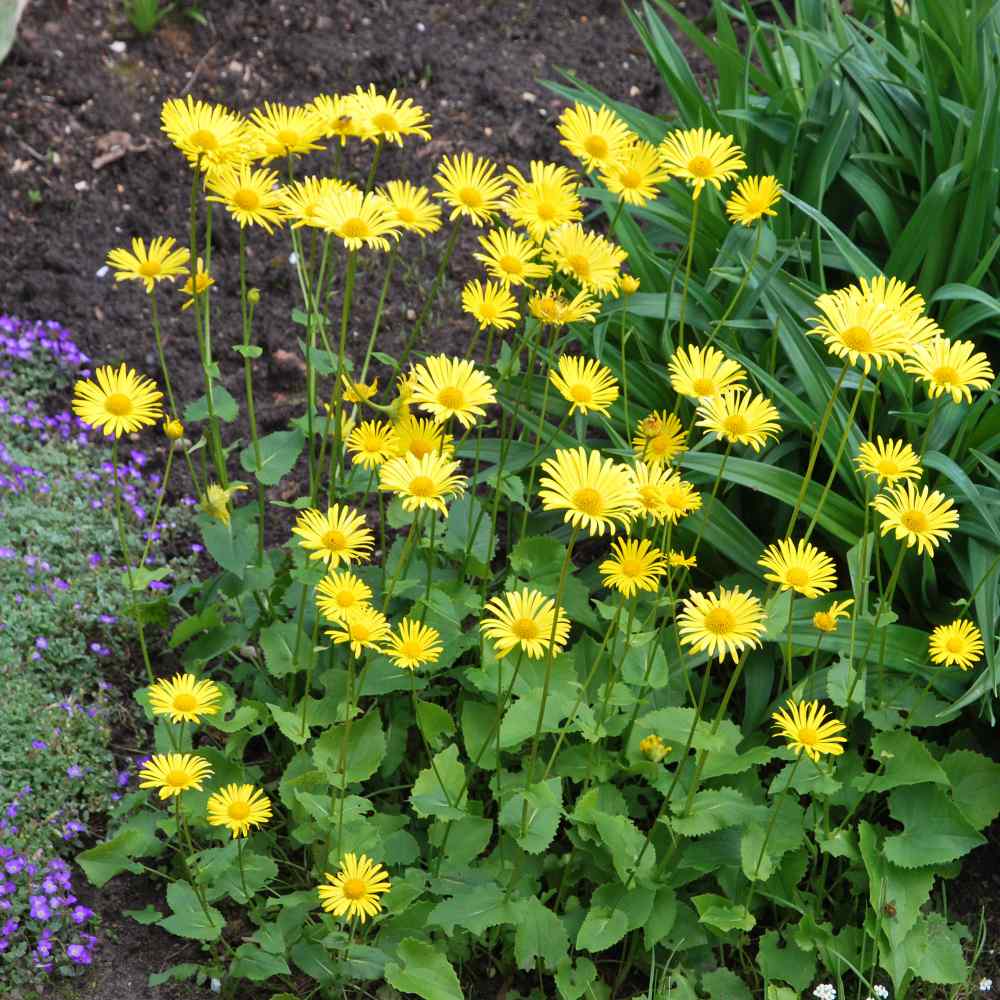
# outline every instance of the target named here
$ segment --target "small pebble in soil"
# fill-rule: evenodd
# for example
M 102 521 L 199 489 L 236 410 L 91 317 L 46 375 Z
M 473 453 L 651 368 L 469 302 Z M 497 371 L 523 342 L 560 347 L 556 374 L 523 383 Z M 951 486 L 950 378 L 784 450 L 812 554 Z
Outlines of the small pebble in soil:
M 109 47 L 111 51 L 117 54 L 122 54 L 126 52 L 127 48 L 127 42 L 120 40 L 116 40 L 111 43 Z

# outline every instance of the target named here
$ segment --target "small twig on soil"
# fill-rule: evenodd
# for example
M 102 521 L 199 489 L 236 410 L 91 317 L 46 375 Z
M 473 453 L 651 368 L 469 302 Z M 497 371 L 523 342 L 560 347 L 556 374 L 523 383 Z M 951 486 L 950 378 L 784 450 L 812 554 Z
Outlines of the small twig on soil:
M 206 63 L 217 47 L 217 43 L 213 43 L 198 62 L 189 76 L 187 81 L 181 90 L 179 96 L 183 96 L 188 92 Z

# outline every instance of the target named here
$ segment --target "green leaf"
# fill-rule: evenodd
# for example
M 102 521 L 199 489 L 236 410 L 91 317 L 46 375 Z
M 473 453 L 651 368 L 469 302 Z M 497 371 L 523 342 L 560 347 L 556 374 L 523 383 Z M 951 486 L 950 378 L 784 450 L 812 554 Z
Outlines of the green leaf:
M 450 713 L 440 705 L 418 699 L 416 703 L 416 713 L 417 721 L 423 733 L 429 744 L 434 745 L 442 735 L 455 733 L 455 723 Z
M 213 388 L 213 405 L 216 416 L 223 422 L 234 422 L 238 415 L 238 407 L 236 401 L 225 387 L 217 383 Z M 209 416 L 207 398 L 203 395 L 187 405 L 184 410 L 184 422 L 195 422 L 207 420 Z
M 397 956 L 401 964 L 392 961 L 385 966 L 385 979 L 390 985 L 401 992 L 414 994 L 426 1000 L 464 1000 L 458 977 L 441 948 L 413 938 L 404 938 L 397 948 Z
M 755 925 L 755 919 L 743 905 L 732 904 L 724 897 L 713 894 L 702 894 L 691 897 L 691 901 L 695 906 L 699 915 L 699 921 L 724 933 L 738 929 L 746 931 L 752 930 Z
M 678 907 L 675 889 L 661 885 L 656 891 L 653 907 L 643 929 L 646 948 L 650 950 L 671 932 L 676 922 Z
M 501 825 L 511 834 L 522 849 L 532 854 L 538 854 L 546 850 L 556 835 L 562 813 L 562 783 L 560 778 L 552 778 L 542 782 L 538 782 L 515 794 L 505 801 L 500 816 Z
M 183 982 L 195 976 L 203 967 L 193 963 L 180 963 L 169 967 L 161 973 L 151 973 L 148 978 L 148 986 L 156 987 L 171 981 Z
M 586 994 L 594 995 L 592 988 L 597 978 L 596 966 L 589 959 L 582 957 L 577 957 L 575 965 L 570 958 L 563 959 L 556 972 L 555 981 L 561 1000 L 579 1000 Z
M 981 830 L 990 825 L 1000 812 L 1000 764 L 982 755 L 969 750 L 956 750 L 944 756 L 940 763 L 950 783 L 952 800 L 975 829 Z
M 547 970 L 553 971 L 568 957 L 569 939 L 563 922 L 556 913 L 533 895 L 514 904 L 514 922 L 516 926 L 514 952 L 518 968 L 531 971 L 539 959 Z
M 171 915 L 160 921 L 159 925 L 176 936 L 197 940 L 210 941 L 218 939 L 225 924 L 225 919 L 220 911 L 210 906 L 203 908 L 194 889 L 186 881 L 180 880 L 169 884 L 167 888 L 167 901 L 172 911 Z
M 589 906 L 585 918 L 579 929 L 576 941 L 576 948 L 594 953 L 599 953 L 611 947 L 623 938 L 628 930 L 628 922 L 626 914 L 620 909 L 606 906 Z
M 494 822 L 489 818 L 470 816 L 463 816 L 463 818 L 447 823 L 443 822 L 431 828 L 431 842 L 440 847 L 443 842 L 444 830 L 450 825 L 450 830 L 445 848 L 445 856 L 454 863 L 461 865 L 467 864 L 484 851 L 492 838 Z
M 139 874 L 143 868 L 134 862 L 133 858 L 159 854 L 164 847 L 155 834 L 155 816 L 150 816 L 147 822 L 137 817 L 113 838 L 78 854 L 76 859 L 93 885 L 100 889 L 113 877 L 123 871 Z
M 651 877 L 656 864 L 656 851 L 651 841 L 642 833 L 628 817 L 619 815 L 614 816 L 599 812 L 594 817 L 598 832 L 611 856 L 615 870 L 623 884 L 628 884 L 634 879 L 635 884 L 641 885 L 643 881 Z
M 234 960 L 229 970 L 229 974 L 235 978 L 244 978 L 256 982 L 263 982 L 273 976 L 282 975 L 290 975 L 291 971 L 283 957 L 279 955 L 269 953 L 250 943 L 244 943 L 236 949 Z
M 711 1000 L 752 1000 L 752 994 L 743 980 L 734 973 L 724 968 L 719 968 L 702 976 L 702 986 L 708 993 Z
M 260 636 L 260 644 L 263 651 L 267 670 L 273 677 L 283 677 L 289 674 L 308 669 L 314 662 L 314 655 L 309 635 L 304 635 L 298 640 L 298 632 L 296 624 L 292 622 L 276 622 L 262 629 Z M 299 651 L 296 655 L 296 645 Z
M 469 559 L 467 567 L 475 570 L 478 576 L 486 575 L 496 549 L 497 540 L 494 534 L 491 549 L 490 544 L 492 534 L 490 517 L 480 500 L 467 493 L 450 505 L 447 518 L 447 528 L 442 542 L 445 550 L 461 557 L 468 551 Z
M 435 817 L 441 819 L 461 819 L 466 815 L 462 808 L 466 800 L 463 790 L 465 783 L 465 766 L 459 762 L 459 752 L 456 744 L 451 744 L 433 757 L 433 766 L 421 770 L 413 785 L 410 802 L 415 812 L 420 818 Z
M 331 726 L 317 739 L 313 753 L 316 766 L 325 773 L 332 784 L 339 788 L 345 783 L 361 782 L 373 777 L 386 756 L 386 741 L 378 708 L 374 707 L 366 715 L 347 724 L 341 723 Z
M 455 926 L 464 927 L 477 936 L 482 934 L 487 928 L 498 925 L 515 923 L 516 917 L 514 905 L 500 887 L 493 882 L 483 885 L 470 887 L 465 891 L 441 902 L 427 915 L 426 923 L 440 925 L 449 937 L 453 935 Z
M 163 914 L 158 911 L 152 904 L 147 904 L 147 906 L 141 910 L 124 910 L 124 915 L 129 917 L 139 923 L 144 925 L 148 925 L 154 923 L 163 918 Z
M 915 785 L 897 789 L 889 795 L 890 814 L 905 827 L 903 832 L 887 838 L 884 847 L 886 858 L 905 869 L 944 863 L 957 859 L 985 842 L 943 790 L 933 785 Z
M 546 587 L 555 588 L 558 582 L 560 566 L 565 555 L 565 546 L 554 538 L 542 537 L 528 537 L 520 540 L 511 552 L 509 561 L 511 570 L 524 580 L 530 581 L 540 589 Z
M 871 744 L 874 757 L 884 762 L 885 766 L 882 773 L 872 781 L 870 774 L 864 773 L 854 778 L 854 787 L 863 791 L 870 783 L 871 792 L 881 792 L 908 785 L 916 785 L 927 782 L 947 785 L 949 780 L 947 775 L 922 742 L 910 733 L 900 732 L 884 732 L 877 735 Z
M 219 566 L 243 580 L 248 565 L 255 560 L 257 534 L 249 529 L 248 519 L 252 519 L 254 513 L 248 509 L 248 513 L 241 517 L 242 511 L 233 513 L 230 526 L 213 521 L 202 526 L 203 541 L 209 553 Z
M 232 350 L 244 358 L 253 359 L 261 357 L 263 353 L 263 348 L 258 345 L 245 345 L 240 344 L 232 346 Z
M 245 850 L 243 861 L 243 877 L 242 881 L 237 861 L 231 862 L 215 880 L 212 886 L 211 899 L 217 899 L 224 893 L 240 904 L 247 903 L 257 893 L 277 877 L 278 871 L 277 865 L 271 857 Z M 247 895 L 242 891 L 245 880 Z
M 957 927 L 949 926 L 944 916 L 937 913 L 923 915 L 907 937 L 904 946 L 908 962 L 916 976 L 930 983 L 945 985 L 965 982 L 969 974 L 961 942 L 963 936 Z
M 817 962 L 815 953 L 801 949 L 792 941 L 782 942 L 779 932 L 773 929 L 760 937 L 757 961 L 765 978 L 769 980 L 778 980 L 790 985 L 803 992 L 815 976 Z
M 261 453 L 259 467 L 256 458 L 256 452 L 252 444 L 243 449 L 240 454 L 241 467 L 249 473 L 253 473 L 261 484 L 271 486 L 278 484 L 283 477 L 295 467 L 305 445 L 305 435 L 298 429 L 289 431 L 276 431 L 259 439 L 258 444 Z
M 694 797 L 688 815 L 675 817 L 670 820 L 671 827 L 681 836 L 695 837 L 733 826 L 743 826 L 751 822 L 759 821 L 767 815 L 767 807 L 752 803 L 740 792 L 732 788 L 701 790 Z

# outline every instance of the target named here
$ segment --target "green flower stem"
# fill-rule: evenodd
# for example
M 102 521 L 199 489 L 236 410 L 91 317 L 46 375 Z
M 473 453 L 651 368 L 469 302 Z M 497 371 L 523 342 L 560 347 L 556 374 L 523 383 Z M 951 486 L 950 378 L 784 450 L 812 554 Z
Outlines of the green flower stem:
M 733 442 L 728 441 L 708 499 L 704 506 L 703 514 L 691 553 L 692 557 L 696 556 L 706 526 L 719 489 L 727 462 L 732 450 Z
M 453 806 L 451 798 L 437 766 L 432 749 L 419 719 L 418 704 L 415 683 L 415 669 L 410 669 L 410 691 L 415 723 L 432 770 L 449 807 Z M 461 802 L 461 796 L 458 801 Z
M 167 459 L 162 482 L 158 493 L 153 515 L 148 532 L 148 536 L 139 561 L 139 567 L 144 566 L 149 555 L 153 539 L 152 536 L 156 530 L 169 481 L 172 465 L 174 446 L 168 447 Z
M 700 199 L 694 198 L 693 203 L 688 243 L 684 282 L 682 292 L 679 321 L 678 347 L 683 348 L 685 343 L 684 336 L 685 332 L 686 310 L 692 266 L 693 254 L 699 214 Z
M 617 239 L 616 227 L 624 207 L 624 198 L 619 197 L 614 214 L 610 220 L 609 229 L 609 233 Z
M 540 417 L 538 429 L 536 433 L 535 449 L 529 464 L 529 479 L 526 491 L 526 498 L 531 498 L 534 488 L 538 462 L 542 454 L 546 452 L 561 435 L 570 416 L 568 408 L 554 432 L 543 444 L 539 444 L 545 414 L 544 405 L 547 400 L 543 396 L 543 409 Z M 526 503 L 522 518 L 520 529 L 520 537 L 524 536 L 530 508 Z
M 813 439 L 805 475 L 784 535 L 790 537 L 811 480 L 820 448 L 837 398 L 847 373 L 850 366 L 846 361 L 835 383 Z
M 237 837 L 238 855 L 238 861 L 241 886 L 246 902 L 249 902 L 250 898 L 245 879 L 245 872 L 243 852 L 245 838 L 241 837 Z
M 359 376 L 357 382 L 364 383 L 366 378 L 383 315 L 388 290 L 396 261 L 398 257 L 398 242 L 390 248 L 386 263 L 386 269 L 367 346 Z
M 939 410 L 942 396 L 935 396 L 918 452 L 921 457 L 925 454 L 929 441 L 932 429 Z
M 342 737 L 338 767 L 340 786 L 335 791 L 339 792 L 338 804 L 338 814 L 336 830 L 336 857 L 341 857 L 344 810 L 347 782 L 347 757 L 355 706 L 355 670 L 353 653 L 348 649 L 348 679 L 346 695 L 344 731 Z M 328 859 L 331 847 L 328 836 L 326 857 Z M 360 683 L 356 689 L 360 690 Z
M 789 592 L 789 607 L 787 623 L 786 673 L 787 691 L 790 696 L 793 688 L 793 670 L 792 666 L 793 654 L 793 644 L 792 640 L 793 626 L 793 613 L 795 592 L 793 588 Z
M 364 189 L 364 195 L 369 194 L 372 190 L 383 148 L 384 142 L 384 138 L 380 135 L 377 139 L 376 146 Z
M 716 321 L 704 347 L 710 347 L 716 336 L 728 320 L 745 289 L 758 257 L 764 224 L 762 220 L 757 225 L 750 259 L 739 284 L 735 292 L 721 318 Z
M 175 822 L 189 854 L 184 854 L 183 849 L 179 851 L 187 879 L 197 897 L 210 926 L 214 926 L 214 921 L 209 910 L 203 887 L 194 879 L 189 862 L 189 858 L 193 858 L 195 852 L 186 819 L 181 809 L 180 795 L 175 795 Z
M 454 251 L 460 231 L 461 217 L 457 217 L 454 222 L 444 253 L 433 281 L 431 289 L 412 330 L 408 336 L 399 362 L 399 369 L 402 371 L 421 332 L 440 289 L 447 266 Z
M 177 408 L 162 343 L 161 328 L 158 313 L 158 301 L 155 285 L 150 293 L 151 321 L 158 358 L 170 408 L 171 419 L 180 416 Z

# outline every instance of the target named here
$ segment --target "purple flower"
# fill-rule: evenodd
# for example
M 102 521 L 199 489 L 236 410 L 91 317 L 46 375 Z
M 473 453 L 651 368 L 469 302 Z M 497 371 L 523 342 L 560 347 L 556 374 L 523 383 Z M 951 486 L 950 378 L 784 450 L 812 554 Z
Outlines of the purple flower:
M 79 964 L 86 965 L 91 963 L 91 955 L 82 944 L 71 944 L 66 951 L 67 955 L 74 963 Z
M 0 929 L 0 934 L 6 937 L 12 936 L 17 930 L 19 926 L 19 920 L 16 918 L 9 918 Z
M 117 773 L 117 784 L 120 788 L 128 785 L 130 780 L 130 771 L 126 769 Z
M 71 918 L 76 925 L 81 925 L 87 922 L 90 918 L 94 916 L 94 911 L 83 905 L 76 905 L 71 912 Z
M 18 874 L 24 870 L 26 863 L 24 859 L 20 857 L 15 857 L 6 862 L 4 867 L 7 873 L 13 875 Z
M 102 556 L 97 553 L 92 553 L 88 559 L 88 563 L 91 568 L 96 568 L 102 561 Z
M 78 779 L 84 777 L 84 772 L 83 768 L 75 764 L 67 768 L 67 776 L 72 779 Z
M 45 741 L 38 739 L 32 741 L 31 745 L 33 749 L 40 750 L 47 750 L 47 744 Z
M 159 591 L 159 592 L 168 591 L 171 589 L 170 584 L 162 581 L 154 580 L 149 582 L 148 586 L 150 590 Z
M 44 637 L 40 636 L 35 639 L 35 645 L 36 649 L 43 650 L 48 649 L 48 640 Z
M 42 895 L 32 895 L 29 897 L 30 907 L 30 915 L 33 920 L 46 921 L 52 916 L 52 911 L 49 905 L 48 899 Z

